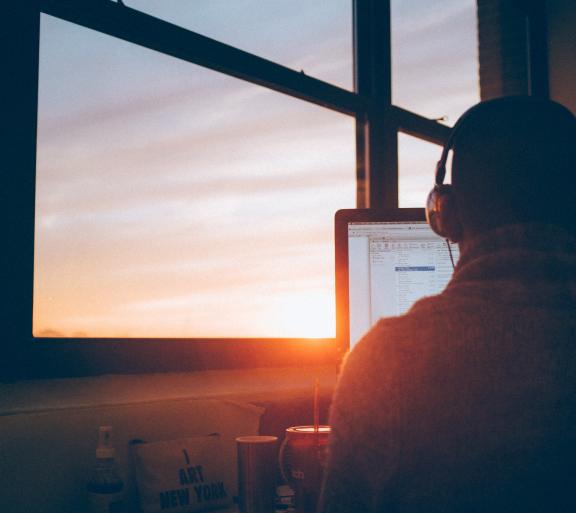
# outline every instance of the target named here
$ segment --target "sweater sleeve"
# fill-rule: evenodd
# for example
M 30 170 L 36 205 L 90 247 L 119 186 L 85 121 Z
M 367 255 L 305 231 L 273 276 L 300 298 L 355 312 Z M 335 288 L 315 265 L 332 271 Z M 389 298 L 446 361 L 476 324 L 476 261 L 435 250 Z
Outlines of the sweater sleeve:
M 332 428 L 332 436 L 319 509 L 320 513 L 343 513 L 384 511 L 390 498 L 386 491 L 396 467 L 398 447 L 398 412 L 394 380 L 387 366 L 383 366 L 379 353 L 382 341 L 372 333 L 360 343 L 348 356 L 339 379 L 331 408 L 330 421 Z

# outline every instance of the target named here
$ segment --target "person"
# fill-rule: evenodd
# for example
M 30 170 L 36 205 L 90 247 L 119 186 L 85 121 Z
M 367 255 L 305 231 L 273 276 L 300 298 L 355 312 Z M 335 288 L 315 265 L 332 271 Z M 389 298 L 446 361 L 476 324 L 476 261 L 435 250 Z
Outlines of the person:
M 332 432 L 319 509 L 322 513 L 417 512 L 576 512 L 576 120 L 573 114 L 555 102 L 527 97 L 507 97 L 479 103 L 462 116 L 453 129 L 444 152 L 429 206 L 436 230 L 459 245 L 460 257 L 451 280 L 441 295 L 421 299 L 404 315 L 380 320 L 345 358 L 329 414 Z M 452 185 L 444 185 L 442 168 L 449 150 L 453 151 Z

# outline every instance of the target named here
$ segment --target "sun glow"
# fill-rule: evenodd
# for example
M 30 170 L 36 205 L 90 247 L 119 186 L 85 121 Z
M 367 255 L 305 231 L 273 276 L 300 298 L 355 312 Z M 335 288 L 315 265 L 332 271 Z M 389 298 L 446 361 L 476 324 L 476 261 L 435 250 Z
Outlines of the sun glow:
M 274 309 L 275 315 L 271 320 L 271 331 L 277 332 L 280 337 L 293 338 L 301 337 L 308 338 L 326 338 L 335 336 L 334 297 L 329 292 L 318 290 L 299 294 L 286 294 L 279 298 L 277 305 Z

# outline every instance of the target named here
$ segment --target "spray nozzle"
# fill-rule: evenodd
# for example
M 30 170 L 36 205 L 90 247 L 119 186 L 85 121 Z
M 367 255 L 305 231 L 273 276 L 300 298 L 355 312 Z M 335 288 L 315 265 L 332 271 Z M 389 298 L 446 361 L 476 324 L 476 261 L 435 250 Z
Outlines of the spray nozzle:
M 115 450 L 112 444 L 112 426 L 100 426 L 99 431 L 98 446 L 96 450 L 96 454 L 97 458 L 111 458 L 115 457 Z

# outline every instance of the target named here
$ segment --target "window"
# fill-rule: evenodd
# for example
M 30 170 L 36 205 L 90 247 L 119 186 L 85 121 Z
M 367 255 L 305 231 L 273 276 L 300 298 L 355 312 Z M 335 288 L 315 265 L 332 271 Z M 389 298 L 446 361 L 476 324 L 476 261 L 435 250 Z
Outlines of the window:
M 361 206 L 397 207 L 406 188 L 398 178 L 398 163 L 404 164 L 402 133 L 438 145 L 446 139 L 448 128 L 432 118 L 461 110 L 469 90 L 448 111 L 448 99 L 458 96 L 458 87 L 446 89 L 442 112 L 429 102 L 405 100 L 392 74 L 391 2 L 377 0 L 325 3 L 303 3 L 301 34 L 281 34 L 262 21 L 263 33 L 231 33 L 213 17 L 181 17 L 177 2 L 158 3 L 139 1 L 128 7 L 114 1 L 80 4 L 62 0 L 40 1 L 31 5 L 16 5 L 8 11 L 8 37 L 18 43 L 21 53 L 5 55 L 11 72 L 3 86 L 14 101 L 7 125 L 12 127 L 9 156 L 17 172 L 6 174 L 10 197 L 3 207 L 11 280 L 4 300 L 9 319 L 5 345 L 16 349 L 17 375 L 72 375 L 108 372 L 139 372 L 335 361 L 339 352 L 327 326 L 334 320 L 327 308 L 324 324 L 306 326 L 305 315 L 330 302 L 332 214 L 338 208 Z M 340 34 L 325 38 L 326 30 L 346 24 L 353 20 L 354 91 L 350 90 L 348 46 Z M 245 326 L 228 315 L 232 307 L 250 313 L 253 322 L 264 316 L 275 319 L 270 324 Z M 398 77 L 412 66 L 410 59 L 393 64 Z M 425 163 L 421 178 L 430 187 L 433 164 Z M 162 315 L 174 332 L 154 331 Z M 185 321 L 190 308 L 209 312 Z M 227 258 L 232 251 L 242 255 L 235 266 Z M 114 324 L 117 311 L 123 311 L 125 324 Z M 212 311 L 225 301 L 216 323 Z M 186 280 L 195 281 L 195 294 L 190 294 Z M 322 336 L 313 341 L 299 337 Z
M 453 125 L 460 115 L 471 106 L 479 101 L 476 23 L 476 0 L 438 0 L 434 2 L 425 2 L 421 0 L 391 0 L 392 100 L 394 104 L 433 119 L 441 118 L 446 124 Z
M 332 215 L 339 208 L 355 206 L 354 123 L 352 118 L 43 14 L 41 21 L 37 161 L 34 335 L 38 337 L 145 338 L 255 338 L 334 337 L 334 275 L 329 266 L 333 254 Z
M 418 113 L 447 125 L 453 125 L 462 113 L 480 100 L 479 93 L 476 17 L 476 2 L 472 0 L 443 0 L 433 3 L 416 0 L 391 0 L 392 100 L 394 104 Z M 435 140 L 423 132 L 417 130 L 405 133 L 398 132 L 399 207 L 422 207 L 433 184 L 435 164 L 440 157 L 441 149 L 438 144 L 442 140 Z M 445 182 L 451 181 L 449 175 Z
M 398 137 L 398 158 L 399 180 L 399 208 L 417 208 L 423 206 L 433 185 L 434 179 L 435 165 L 440 156 L 439 146 L 415 137 L 399 132 Z M 451 177 L 447 176 L 447 184 Z M 452 168 L 448 166 L 448 171 Z

